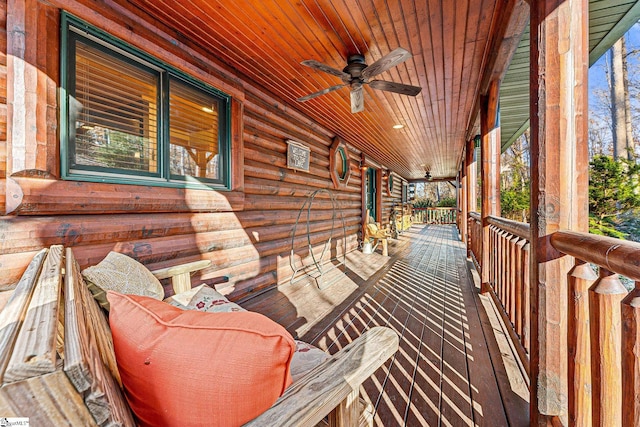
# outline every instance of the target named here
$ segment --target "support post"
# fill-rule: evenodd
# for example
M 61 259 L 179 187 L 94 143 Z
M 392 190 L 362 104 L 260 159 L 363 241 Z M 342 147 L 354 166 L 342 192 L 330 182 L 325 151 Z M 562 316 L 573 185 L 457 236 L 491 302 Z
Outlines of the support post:
M 482 259 L 482 279 L 481 292 L 488 292 L 491 285 L 491 270 L 484 267 L 490 265 L 490 259 L 493 249 L 490 243 L 490 226 L 488 222 L 488 216 L 500 216 L 500 130 L 498 120 L 499 90 L 499 81 L 495 80 L 490 83 L 487 94 L 481 97 L 481 136 L 482 140 L 481 159 L 482 189 L 482 201 L 481 212 L 483 232 Z
M 588 0 L 540 0 L 530 2 L 531 10 L 530 92 L 531 148 L 531 322 L 531 425 L 547 425 L 553 417 L 568 426 L 567 317 L 567 274 L 574 264 L 572 259 L 557 252 L 550 244 L 550 235 L 559 230 L 588 231 L 588 153 L 587 149 L 588 75 Z
M 467 142 L 465 161 L 466 174 L 466 184 L 467 216 L 465 226 L 467 233 L 467 256 L 471 258 L 472 247 L 472 243 L 470 240 L 471 232 L 469 228 L 469 217 L 468 213 L 476 211 L 477 207 L 476 194 L 476 174 L 477 174 L 475 158 L 474 156 L 475 152 L 475 141 L 472 139 Z
M 467 177 L 466 179 L 467 169 L 466 164 L 468 156 L 465 155 L 462 167 L 459 174 L 459 192 L 458 203 L 460 207 L 460 216 L 458 220 L 460 235 L 462 241 L 468 249 L 468 196 L 467 194 L 469 190 L 467 183 Z

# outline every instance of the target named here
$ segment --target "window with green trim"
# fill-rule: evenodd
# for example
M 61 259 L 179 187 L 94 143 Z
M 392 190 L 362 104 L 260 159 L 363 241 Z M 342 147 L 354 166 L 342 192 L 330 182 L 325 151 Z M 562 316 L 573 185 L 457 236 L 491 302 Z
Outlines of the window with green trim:
M 91 181 L 137 183 L 148 185 L 185 186 L 204 184 L 212 188 L 230 189 L 230 149 L 229 118 L 230 98 L 217 90 L 69 15 L 63 14 L 62 77 L 63 86 L 62 131 L 62 170 L 65 178 Z
M 336 151 L 336 171 L 337 175 L 340 180 L 345 180 L 347 176 L 348 167 L 347 160 L 347 155 L 343 146 L 340 146 Z

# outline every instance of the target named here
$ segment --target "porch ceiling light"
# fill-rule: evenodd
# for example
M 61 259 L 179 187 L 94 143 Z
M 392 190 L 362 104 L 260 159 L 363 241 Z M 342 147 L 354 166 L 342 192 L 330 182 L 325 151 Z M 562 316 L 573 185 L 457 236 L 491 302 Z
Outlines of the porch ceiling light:
M 400 129 L 404 128 L 404 125 L 400 124 L 395 124 L 397 125 L 393 125 L 393 129 Z

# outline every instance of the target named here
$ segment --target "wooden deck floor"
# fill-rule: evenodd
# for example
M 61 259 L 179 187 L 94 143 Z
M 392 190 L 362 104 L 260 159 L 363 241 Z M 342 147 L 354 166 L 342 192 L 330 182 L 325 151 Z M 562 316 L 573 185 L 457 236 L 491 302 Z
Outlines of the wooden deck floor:
M 321 291 L 313 280 L 285 286 L 242 304 L 248 309 L 261 312 L 284 325 L 293 335 L 333 353 L 349 343 L 370 327 L 381 325 L 393 328 L 400 335 L 400 351 L 363 386 L 363 394 L 375 407 L 375 426 L 452 426 L 485 425 L 489 426 L 524 425 L 527 419 L 526 403 L 501 382 L 505 377 L 504 364 L 490 358 L 491 348 L 494 359 L 500 354 L 488 320 L 468 271 L 464 247 L 458 240 L 456 229 L 448 225 L 415 226 L 392 244 L 389 259 L 376 254 L 351 253 L 344 271 L 335 270 L 323 278 L 328 283 Z M 509 414 L 509 407 L 515 408 L 523 414 Z

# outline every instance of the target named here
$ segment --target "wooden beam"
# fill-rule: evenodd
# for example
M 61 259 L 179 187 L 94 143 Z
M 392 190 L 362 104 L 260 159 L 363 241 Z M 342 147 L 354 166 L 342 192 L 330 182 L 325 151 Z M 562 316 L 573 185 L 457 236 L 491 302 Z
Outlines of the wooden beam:
M 483 232 L 482 267 L 482 279 L 481 292 L 487 292 L 491 286 L 490 269 L 485 267 L 489 265 L 493 247 L 490 243 L 490 225 L 488 221 L 488 216 L 500 216 L 500 130 L 498 120 L 499 82 L 495 79 L 489 86 L 488 92 L 481 100 L 481 136 L 482 140 L 481 161 L 482 185 L 482 207 L 481 212 Z
M 493 36 L 490 42 L 490 46 L 486 51 L 483 66 L 482 77 L 479 83 L 479 93 L 486 93 L 494 80 L 501 81 L 508 69 L 512 58 L 519 44 L 529 19 L 529 0 L 506 0 L 497 3 L 492 22 L 492 32 Z M 467 128 L 467 137 L 472 138 L 478 111 L 481 107 L 482 100 L 477 97 Z
M 567 275 L 574 263 L 567 255 L 563 257 L 550 245 L 549 236 L 560 229 L 586 231 L 588 226 L 588 154 L 587 150 L 588 74 L 588 0 L 541 0 L 531 2 L 531 72 L 530 76 L 531 122 L 531 216 L 531 285 L 531 333 L 531 425 L 545 424 L 554 416 L 559 417 L 564 425 L 568 424 L 567 409 L 568 396 L 567 369 Z

